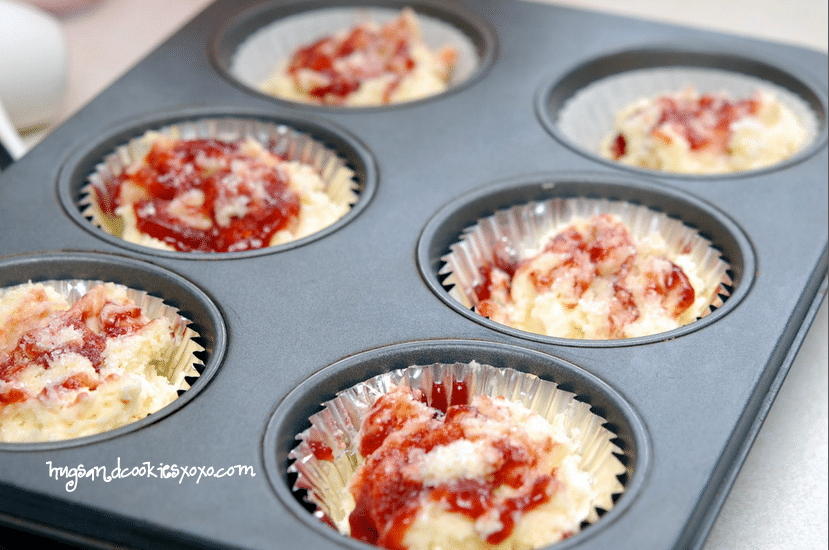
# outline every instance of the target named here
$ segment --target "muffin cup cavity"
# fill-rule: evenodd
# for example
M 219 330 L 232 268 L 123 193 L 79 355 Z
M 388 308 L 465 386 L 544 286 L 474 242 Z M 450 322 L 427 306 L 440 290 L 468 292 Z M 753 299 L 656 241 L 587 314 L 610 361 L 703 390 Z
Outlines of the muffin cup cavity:
M 314 375 L 282 402 L 268 426 L 264 443 L 266 467 L 275 489 L 291 508 L 305 509 L 306 522 L 331 536 L 340 537 L 332 526 L 347 524 L 348 481 L 363 461 L 356 447 L 362 417 L 377 399 L 397 385 L 423 391 L 427 404 L 463 404 L 474 395 L 499 396 L 522 405 L 552 422 L 563 422 L 565 431 L 575 439 L 582 455 L 581 466 L 593 477 L 598 497 L 586 523 L 574 538 L 588 536 L 593 524 L 601 525 L 603 516 L 620 514 L 639 486 L 647 468 L 649 454 L 645 434 L 635 414 L 613 390 L 577 367 L 549 355 L 522 348 L 480 341 L 475 342 L 438 340 L 398 344 L 350 357 Z
M 557 344 L 594 346 L 621 345 L 672 337 L 693 329 L 728 304 L 740 298 L 750 283 L 744 280 L 746 261 L 752 262 L 749 246 L 738 229 L 720 214 L 690 198 L 658 192 L 648 186 L 600 175 L 551 175 L 513 181 L 485 189 L 473 196 L 459 199 L 444 208 L 430 221 L 421 237 L 418 252 L 421 271 L 432 290 L 455 310 L 484 325 L 521 337 Z M 496 257 L 508 252 L 514 262 L 519 262 L 540 252 L 549 238 L 575 221 L 588 219 L 599 214 L 613 214 L 626 226 L 635 240 L 642 241 L 652 235 L 659 235 L 670 258 L 683 256 L 683 270 L 694 269 L 687 275 L 695 280 L 695 300 L 687 312 L 692 315 L 683 326 L 643 335 L 612 340 L 590 339 L 581 340 L 520 329 L 496 322 L 477 313 L 475 309 L 479 304 L 479 288 L 485 281 L 487 269 L 497 263 Z
M 537 108 L 540 119 L 552 134 L 566 145 L 597 160 L 619 167 L 653 173 L 655 170 L 619 163 L 601 155 L 602 144 L 613 131 L 617 115 L 624 109 L 643 99 L 651 99 L 664 94 L 674 94 L 692 88 L 701 94 L 727 93 L 734 100 L 752 97 L 758 90 L 770 94 L 792 113 L 802 127 L 804 136 L 795 152 L 789 157 L 767 166 L 731 172 L 692 174 L 665 170 L 658 173 L 680 178 L 732 177 L 759 170 L 772 169 L 801 160 L 813 152 L 826 135 L 826 100 L 810 85 L 767 63 L 736 55 L 665 48 L 645 48 L 610 55 L 587 62 L 551 83 L 545 84 L 538 96 Z
M 212 377 L 223 354 L 225 335 L 222 319 L 217 309 L 201 291 L 180 277 L 159 268 L 119 256 L 63 252 L 59 253 L 44 253 L 21 257 L 16 257 L 0 262 L 0 287 L 4 293 L 29 283 L 40 284 L 54 290 L 72 305 L 96 285 L 110 283 L 125 288 L 127 297 L 135 303 L 150 320 L 164 317 L 169 321 L 174 345 L 159 362 L 151 365 L 155 372 L 168 380 L 177 390 L 178 397 L 162 408 L 136 421 L 97 433 L 59 440 L 38 442 L 0 443 L 3 450 L 29 450 L 47 447 L 61 447 L 101 440 L 144 427 L 170 414 L 195 396 Z
M 409 7 L 414 11 L 425 43 L 433 52 L 444 46 L 452 46 L 458 54 L 446 90 L 416 99 L 383 105 L 350 106 L 345 109 L 385 108 L 398 106 L 440 95 L 467 83 L 479 73 L 492 56 L 493 40 L 487 27 L 470 14 L 444 4 L 436 5 L 426 2 L 369 1 L 357 4 L 345 2 L 316 7 L 289 4 L 267 3 L 240 14 L 220 31 L 215 41 L 214 61 L 223 74 L 246 90 L 274 99 L 296 103 L 294 99 L 275 96 L 262 90 L 262 85 L 298 48 L 312 44 L 324 36 L 348 29 L 363 21 L 370 20 L 383 24 L 395 18 L 403 8 Z M 316 107 L 332 107 L 303 101 L 297 103 Z
M 161 116 L 117 130 L 92 148 L 79 151 L 71 158 L 59 176 L 59 194 L 66 210 L 79 224 L 113 243 L 139 251 L 172 257 L 202 259 L 230 258 L 257 255 L 299 246 L 333 232 L 357 215 L 369 200 L 375 185 L 373 163 L 359 143 L 337 131 L 304 121 L 279 120 L 260 114 L 219 114 L 196 111 L 167 117 Z M 115 211 L 119 177 L 126 171 L 133 171 L 141 163 L 156 138 L 174 140 L 214 140 L 231 142 L 251 140 L 262 147 L 263 154 L 275 155 L 296 166 L 300 166 L 291 177 L 307 179 L 304 170 L 312 171 L 322 186 L 321 196 L 332 205 L 339 205 L 342 211 L 336 219 L 325 213 L 325 224 L 320 220 L 310 231 L 299 222 L 297 232 L 279 231 L 280 237 L 267 245 L 246 250 L 221 252 L 182 251 L 172 250 L 133 228 L 130 240 L 126 240 L 124 218 Z M 308 218 L 302 205 L 301 219 Z M 308 204 L 317 205 L 320 201 L 315 198 Z M 315 210 L 314 219 L 322 215 Z

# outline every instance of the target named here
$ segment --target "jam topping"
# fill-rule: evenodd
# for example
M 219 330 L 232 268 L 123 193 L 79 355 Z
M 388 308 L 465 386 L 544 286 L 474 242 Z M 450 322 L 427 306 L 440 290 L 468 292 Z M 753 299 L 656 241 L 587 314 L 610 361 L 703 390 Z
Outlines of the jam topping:
M 433 53 L 422 40 L 415 14 L 410 8 L 404 8 L 398 17 L 382 25 L 369 21 L 363 21 L 349 30 L 326 36 L 297 50 L 288 61 L 286 72 L 296 90 L 314 102 L 331 105 L 343 105 L 350 96 L 359 94 L 363 100 L 370 96 L 372 105 L 388 104 L 398 100 L 395 96 L 401 86 L 410 86 L 410 77 L 414 78 L 417 89 L 408 91 L 419 97 L 427 94 L 431 87 L 446 88 L 449 72 L 457 59 L 457 50 L 447 45 Z
M 625 155 L 627 150 L 627 142 L 622 134 L 618 134 L 613 141 L 611 148 L 612 158 L 616 160 Z
M 132 334 L 145 326 L 149 321 L 143 314 L 139 306 L 131 302 L 114 301 L 108 298 L 106 286 L 100 285 L 94 287 L 65 311 L 44 310 L 45 292 L 37 287 L 30 294 L 29 300 L 20 308 L 23 316 L 18 319 L 22 326 L 22 331 L 5 339 L 5 346 L 0 349 L 0 382 L 5 389 L 0 391 L 0 405 L 24 401 L 33 396 L 24 389 L 14 385 L 21 373 L 26 369 L 34 367 L 45 370 L 51 369 L 51 365 L 69 356 L 79 356 L 87 360 L 96 374 L 100 373 L 103 362 L 102 356 L 108 339 Z M 75 373 L 51 383 L 40 394 L 47 397 L 51 391 L 63 392 L 85 388 L 94 389 L 102 380 L 86 371 Z M 34 313 L 34 317 L 24 318 L 27 313 Z
M 491 264 L 485 264 L 479 267 L 479 283 L 474 286 L 473 291 L 480 303 L 490 299 L 497 274 L 493 273 L 493 268 L 511 278 L 519 264 L 519 259 L 517 251 L 511 247 L 505 237 L 495 242 L 493 246 L 493 260 Z
M 288 185 L 287 178 L 279 167 L 280 158 L 251 141 L 226 142 L 212 139 L 176 140 L 157 139 L 154 143 L 142 166 L 136 171 L 122 174 L 117 182 L 120 187 L 117 205 L 129 203 L 135 214 L 137 227 L 140 232 L 160 240 L 179 251 L 218 252 L 241 251 L 266 247 L 275 233 L 294 224 L 299 214 L 300 202 L 297 194 Z
M 662 96 L 657 99 L 655 108 L 659 115 L 650 131 L 653 137 L 668 144 L 673 141 L 675 134 L 687 141 L 691 150 L 696 151 L 706 150 L 718 154 L 726 153 L 729 149 L 728 145 L 732 134 L 731 125 L 738 120 L 758 114 L 760 101 L 755 97 L 733 101 L 721 94 L 704 94 L 697 97 Z M 618 134 L 612 144 L 611 151 L 614 159 L 618 159 L 626 154 L 626 141 L 622 135 Z
M 481 282 L 472 290 L 479 300 L 476 311 L 487 317 L 494 317 L 502 308 L 500 301 L 510 300 L 512 285 L 520 276 L 528 280 L 537 295 L 554 292 L 564 307 L 573 310 L 595 283 L 609 290 L 607 319 L 611 338 L 622 338 L 625 327 L 640 319 L 642 304 L 637 303 L 637 298 L 660 304 L 668 315 L 678 318 L 695 303 L 695 291 L 687 276 L 680 267 L 665 258 L 657 257 L 637 258 L 637 247 L 626 226 L 614 216 L 603 214 L 592 217 L 582 226 L 570 226 L 557 233 L 538 255 L 520 260 L 516 258 L 511 265 L 504 266 L 503 255 L 496 252 L 493 265 L 484 265 L 480 270 Z
M 470 399 L 466 385 L 462 383 L 453 389 L 453 397 L 439 403 L 445 410 L 427 406 L 423 394 L 399 386 L 380 397 L 369 411 L 362 425 L 360 451 L 367 460 L 349 484 L 357 505 L 349 518 L 352 538 L 391 549 L 404 549 L 404 538 L 420 509 L 430 503 L 448 511 L 466 516 L 477 525 L 485 523 L 491 525 L 478 534 L 489 544 L 498 544 L 509 537 L 523 514 L 548 502 L 562 487 L 549 458 L 558 444 L 547 434 L 529 436 L 526 417 L 519 417 L 510 403 L 481 396 Z M 447 465 L 448 458 L 466 454 L 475 465 Z
M 415 62 L 411 54 L 411 42 L 417 33 L 412 12 L 408 9 L 399 17 L 380 27 L 367 23 L 361 23 L 348 32 L 324 37 L 313 43 L 297 50 L 289 62 L 288 73 L 294 77 L 299 85 L 301 78 L 299 72 L 304 70 L 316 73 L 307 85 L 307 92 L 322 103 L 341 104 L 344 98 L 358 89 L 363 81 L 385 75 L 390 78 L 384 98 L 387 103 L 393 90 L 399 83 L 402 77 L 414 68 Z
M 334 456 L 333 451 L 330 447 L 321 441 L 312 439 L 308 441 L 309 448 L 316 459 L 322 461 L 333 461 Z
M 462 380 L 455 380 L 448 386 L 442 382 L 433 382 L 429 405 L 436 410 L 445 414 L 447 413 L 451 404 L 464 404 L 468 403 L 470 399 L 469 388 L 467 382 Z M 426 395 L 423 395 L 420 402 L 427 403 Z

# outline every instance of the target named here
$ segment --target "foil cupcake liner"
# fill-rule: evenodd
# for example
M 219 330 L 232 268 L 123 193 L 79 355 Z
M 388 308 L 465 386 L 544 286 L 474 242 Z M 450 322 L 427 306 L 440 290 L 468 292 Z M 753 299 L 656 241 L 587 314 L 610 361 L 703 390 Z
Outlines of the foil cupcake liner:
M 425 393 L 427 405 L 432 405 L 434 387 L 441 384 L 446 394 L 439 397 L 445 403 L 455 404 L 451 390 L 457 382 L 464 382 L 468 399 L 475 395 L 504 398 L 521 404 L 554 424 L 560 422 L 566 434 L 572 438 L 581 457 L 580 467 L 592 476 L 596 496 L 588 523 L 599 521 L 600 511 L 609 511 L 614 505 L 615 498 L 625 490 L 619 479 L 627 470 L 618 458 L 624 453 L 613 443 L 614 434 L 604 427 L 605 420 L 591 411 L 589 405 L 576 399 L 576 395 L 561 389 L 553 382 L 509 368 L 499 368 L 474 362 L 468 363 L 417 365 L 381 374 L 338 393 L 335 398 L 322 404 L 322 410 L 310 417 L 311 427 L 296 436 L 299 443 L 289 454 L 288 474 L 296 474 L 294 492 L 305 491 L 304 499 L 316 507 L 314 516 L 343 532 L 347 532 L 351 496 L 347 488 L 348 481 L 364 461 L 357 449 L 357 440 L 362 418 L 378 398 L 396 386 L 405 386 Z M 325 457 L 318 456 L 321 448 L 326 450 Z
M 298 48 L 314 42 L 327 35 L 351 28 L 363 21 L 371 19 L 381 25 L 400 15 L 400 9 L 376 6 L 359 7 L 332 7 L 310 10 L 278 19 L 254 32 L 238 46 L 231 60 L 229 70 L 230 74 L 243 84 L 255 90 L 280 66 L 288 60 Z M 417 12 L 416 16 L 424 40 L 430 49 L 435 50 L 447 44 L 453 46 L 458 54 L 455 66 L 450 76 L 449 87 L 454 87 L 467 80 L 478 69 L 479 61 L 476 45 L 465 33 L 442 19 Z
M 346 203 L 352 206 L 357 202 L 359 189 L 355 174 L 338 153 L 322 142 L 285 125 L 253 119 L 244 119 L 228 117 L 219 117 L 180 122 L 149 131 L 126 142 L 104 157 L 87 178 L 87 183 L 81 190 L 81 198 L 78 204 L 82 213 L 94 226 L 115 237 L 122 238 L 124 230 L 123 219 L 114 213 L 117 188 L 117 179 L 125 170 L 144 159 L 153 143 L 148 137 L 153 132 L 175 139 L 215 139 L 226 141 L 252 139 L 262 144 L 269 151 L 289 161 L 295 161 L 312 166 L 320 176 L 325 184 L 326 193 L 333 202 Z
M 677 92 L 691 86 L 700 93 L 713 93 L 726 92 L 735 98 L 750 97 L 759 90 L 770 93 L 793 112 L 804 128 L 806 137 L 800 147 L 800 151 L 812 144 L 819 134 L 818 118 L 805 100 L 788 89 L 757 77 L 741 73 L 712 68 L 678 67 L 657 67 L 627 71 L 603 78 L 581 89 L 564 103 L 557 115 L 557 125 L 562 134 L 572 142 L 587 151 L 598 154 L 603 140 L 614 128 L 617 113 L 642 98 L 651 98 L 661 94 Z
M 670 255 L 686 254 L 696 267 L 695 273 L 703 286 L 695 291 L 705 297 L 705 303 L 697 314 L 697 318 L 703 318 L 722 305 L 729 295 L 733 282 L 729 274 L 730 265 L 722 259 L 721 252 L 697 231 L 678 220 L 643 206 L 621 201 L 581 197 L 571 198 L 556 197 L 548 200 L 523 204 L 500 210 L 465 229 L 458 242 L 450 245 L 450 252 L 441 258 L 443 265 L 438 274 L 444 278 L 442 283 L 451 297 L 470 310 L 479 304 L 474 288 L 484 282 L 481 273 L 482 267 L 493 263 L 496 244 L 505 244 L 516 260 L 531 257 L 541 251 L 547 238 L 579 219 L 584 219 L 600 214 L 616 214 L 628 228 L 634 239 L 639 240 L 657 232 L 664 240 Z

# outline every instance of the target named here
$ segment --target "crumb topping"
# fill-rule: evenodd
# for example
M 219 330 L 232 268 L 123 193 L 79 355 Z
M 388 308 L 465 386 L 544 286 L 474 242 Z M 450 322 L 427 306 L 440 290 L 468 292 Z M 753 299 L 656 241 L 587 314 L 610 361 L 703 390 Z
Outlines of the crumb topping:
M 423 395 L 404 387 L 396 387 L 379 398 L 365 416 L 360 431 L 360 452 L 366 459 L 348 485 L 357 505 L 349 518 L 352 537 L 391 549 L 418 548 L 423 526 L 446 514 L 466 520 L 482 548 L 484 543 L 512 548 L 509 542 L 522 518 L 533 510 L 558 506 L 568 491 L 584 486 L 584 479 L 574 483 L 564 472 L 564 464 L 573 458 L 573 449 L 569 439 L 557 431 L 545 420 L 522 405 L 498 398 L 476 395 L 468 402 L 448 404 L 444 411 L 427 406 Z M 570 519 L 548 542 L 567 537 L 577 530 L 584 517 Z M 577 516 L 588 508 L 575 506 Z
M 641 333 L 654 333 L 684 325 L 684 318 L 697 300 L 697 294 L 685 270 L 667 257 L 664 244 L 655 236 L 650 243 L 636 242 L 623 222 L 616 215 L 603 214 L 580 220 L 552 235 L 540 252 L 521 259 L 512 251 L 503 248 L 495 251 L 493 262 L 480 267 L 480 283 L 473 289 L 477 299 L 476 312 L 505 325 L 541 334 L 571 338 L 624 338 Z
M 771 94 L 759 91 L 749 98 L 734 99 L 725 93 L 699 93 L 691 87 L 680 92 L 660 95 L 651 99 L 642 99 L 622 110 L 616 118 L 616 128 L 605 139 L 602 145 L 602 155 L 626 164 L 652 169 L 685 173 L 714 174 L 764 167 L 790 157 L 805 143 L 806 132 L 792 111 Z

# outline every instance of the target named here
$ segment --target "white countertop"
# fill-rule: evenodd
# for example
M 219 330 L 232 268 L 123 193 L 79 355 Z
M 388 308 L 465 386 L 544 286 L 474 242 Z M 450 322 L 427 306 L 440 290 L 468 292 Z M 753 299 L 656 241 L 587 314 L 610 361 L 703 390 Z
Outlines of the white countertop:
M 824 302 L 713 529 L 704 550 L 748 549 L 755 550 L 806 550 L 827 548 L 829 507 L 827 496 L 827 425 L 829 400 L 827 339 L 827 306 Z M 212 0 L 102 0 L 88 11 L 62 18 L 69 49 L 69 79 L 57 122 L 69 117 L 208 4 Z M 696 0 L 688 2 L 665 0 L 560 0 L 537 0 L 586 9 L 604 11 L 781 42 L 827 51 L 827 0 Z

